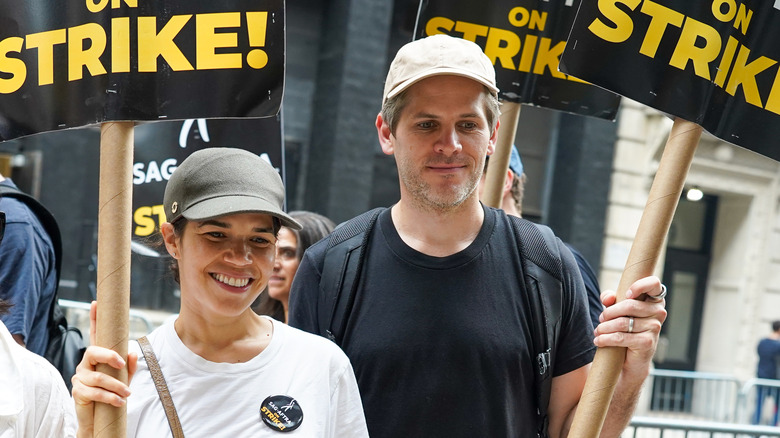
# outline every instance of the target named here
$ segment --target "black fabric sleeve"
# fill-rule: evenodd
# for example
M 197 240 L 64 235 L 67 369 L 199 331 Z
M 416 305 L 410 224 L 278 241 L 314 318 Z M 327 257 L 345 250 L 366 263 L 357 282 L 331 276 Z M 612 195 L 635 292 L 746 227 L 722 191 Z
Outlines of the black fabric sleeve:
M 588 303 L 584 284 L 573 254 L 559 239 L 558 244 L 563 264 L 563 297 L 560 334 L 558 339 L 554 372 L 554 376 L 560 376 L 592 362 L 596 348 L 593 342 L 593 328 L 590 319 Z
M 314 334 L 320 334 L 318 319 L 318 309 L 320 290 L 321 269 L 328 239 L 324 240 L 308 248 L 304 254 L 293 281 L 290 292 L 288 321 L 289 325 Z

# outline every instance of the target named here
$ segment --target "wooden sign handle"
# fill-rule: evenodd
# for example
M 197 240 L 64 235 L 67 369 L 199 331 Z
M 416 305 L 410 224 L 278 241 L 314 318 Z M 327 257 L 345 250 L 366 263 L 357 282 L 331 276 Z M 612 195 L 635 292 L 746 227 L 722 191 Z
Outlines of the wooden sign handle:
M 625 292 L 635 281 L 653 274 L 685 183 L 686 177 L 703 129 L 694 123 L 678 118 L 674 123 L 655 176 L 642 217 L 616 292 L 618 301 L 625 299 Z M 579 438 L 596 438 L 600 434 L 614 390 L 620 374 L 626 353 L 626 348 L 611 347 L 598 349 L 576 412 L 569 436 Z
M 485 205 L 496 208 L 500 208 L 502 199 L 504 185 L 511 154 L 511 149 L 513 145 L 521 108 L 521 104 L 510 102 L 503 102 L 501 106 L 500 126 L 495 150 L 490 159 L 485 178 L 485 184 L 482 199 Z
M 98 229 L 97 300 L 98 304 L 96 338 L 97 345 L 112 349 L 127 360 L 129 331 L 129 308 L 131 255 L 132 193 L 133 122 L 108 122 L 101 124 Z M 121 438 L 126 437 L 126 407 L 119 408 L 103 403 L 95 403 L 94 437 Z M 128 379 L 127 367 L 117 370 L 107 365 L 99 365 L 97 370 L 113 376 L 126 383 Z

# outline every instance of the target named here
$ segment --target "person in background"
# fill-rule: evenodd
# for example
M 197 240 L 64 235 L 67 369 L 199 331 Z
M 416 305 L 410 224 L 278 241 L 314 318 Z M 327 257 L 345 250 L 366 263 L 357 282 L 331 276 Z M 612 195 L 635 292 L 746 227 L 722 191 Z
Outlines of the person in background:
M 268 284 L 267 293 L 261 294 L 256 310 L 260 314 L 270 315 L 276 319 L 285 322 L 287 322 L 289 296 L 291 285 L 300 262 L 306 249 L 332 232 L 335 227 L 333 221 L 322 215 L 307 211 L 293 211 L 288 214 L 300 223 L 303 227 L 300 231 L 282 226 L 279 232 L 276 248 L 276 255 L 273 272 Z
M 780 379 L 780 319 L 772 322 L 772 333 L 768 336 L 759 341 L 757 348 L 759 359 L 757 367 L 757 377 L 761 379 Z M 773 417 L 771 425 L 778 425 L 778 419 L 779 415 L 778 404 L 780 404 L 780 388 L 761 385 L 757 385 L 757 402 L 753 422 L 755 424 L 759 424 L 761 420 L 763 403 L 764 405 L 766 398 L 772 398 L 774 401 L 774 408 Z
M 76 421 L 73 403 L 60 373 L 44 358 L 27 350 L 18 344 L 4 324 L 0 320 L 0 438 L 54 437 L 63 438 L 71 438 L 76 436 Z M 8 301 L 0 299 L 0 316 L 6 315 L 12 305 Z M 4 232 L 4 212 L 0 211 L 0 243 L 2 243 Z
M 300 230 L 300 224 L 283 211 L 284 189 L 280 176 L 269 163 L 249 151 L 227 148 L 208 148 L 194 152 L 178 166 L 167 183 L 163 202 L 167 220 L 160 228 L 166 250 L 173 258 L 174 275 L 181 289 L 181 305 L 178 317 L 154 330 L 150 335 L 130 344 L 127 362 L 113 350 L 94 346 L 97 305 L 93 305 L 90 313 L 92 346 L 88 348 L 73 380 L 73 393 L 79 424 L 79 437 L 92 437 L 94 403 L 107 403 L 117 407 L 127 404 L 127 437 L 174 437 L 174 429 L 183 431 L 184 436 L 223 437 L 276 437 L 281 430 L 297 436 L 336 438 L 367 437 L 367 432 L 360 397 L 351 365 L 342 351 L 333 343 L 256 313 L 250 307 L 272 276 L 278 231 L 281 226 Z M 130 386 L 95 369 L 101 363 L 119 369 L 128 365 Z M 169 418 L 158 387 L 151 370 L 165 379 L 175 414 Z
M 9 312 L 0 318 L 17 342 L 31 351 L 41 356 L 45 354 L 48 343 L 48 324 L 50 311 L 57 287 L 57 278 L 55 254 L 51 239 L 36 215 L 26 204 L 19 200 L 8 197 L 0 197 L 0 209 L 6 213 L 6 231 L 5 242 L 0 248 L 0 297 L 13 305 Z M 4 178 L 0 173 L 0 185 L 17 188 L 11 179 Z
M 500 208 L 504 210 L 507 214 L 522 217 L 522 207 L 526 177 L 520 155 L 515 145 L 512 145 L 510 160 L 502 195 Z M 590 316 L 594 328 L 599 324 L 599 317 L 604 309 L 600 296 L 601 292 L 596 273 L 581 253 L 568 243 L 563 242 L 573 254 L 582 276 L 587 294 Z M 485 175 L 484 172 L 479 187 L 481 198 L 484 189 Z M 487 159 L 485 169 L 487 169 Z
M 371 437 L 508 437 L 567 436 L 597 347 L 628 347 L 601 437 L 618 437 L 629 422 L 650 364 L 666 314 L 659 278 L 647 276 L 631 285 L 619 303 L 614 293 L 603 293 L 604 311 L 594 337 L 581 278 L 571 254 L 560 242 L 555 242 L 561 254 L 561 317 L 552 370 L 552 386 L 547 419 L 540 418 L 534 388 L 538 371 L 533 357 L 532 308 L 523 297 L 526 280 L 515 267 L 523 265 L 511 222 L 523 221 L 480 203 L 477 189 L 487 155 L 493 153 L 499 122 L 499 105 L 494 66 L 479 46 L 467 40 L 437 34 L 408 43 L 399 50 L 387 74 L 380 113 L 375 123 L 382 152 L 394 156 L 398 169 L 401 195 L 398 204 L 380 211 L 362 249 L 364 260 L 348 319 L 341 322 L 340 343 L 354 365 Z M 299 267 L 290 296 L 290 325 L 320 334 L 320 301 L 339 292 L 321 282 L 329 241 L 324 240 L 308 249 Z

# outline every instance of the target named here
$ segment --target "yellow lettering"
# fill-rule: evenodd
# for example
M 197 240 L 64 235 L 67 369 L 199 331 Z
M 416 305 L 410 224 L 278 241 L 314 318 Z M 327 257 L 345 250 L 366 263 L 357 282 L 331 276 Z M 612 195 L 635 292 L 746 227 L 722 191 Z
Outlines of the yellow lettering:
M 199 14 L 196 18 L 196 64 L 198 70 L 240 68 L 242 67 L 242 55 L 238 53 L 216 53 L 216 48 L 233 48 L 238 46 L 238 37 L 236 32 L 216 32 L 217 28 L 239 27 L 241 23 L 240 13 L 234 12 L 232 13 L 221 13 Z
M 544 73 L 545 67 L 549 69 L 551 75 L 556 78 L 565 79 L 566 75 L 558 70 L 559 60 L 565 46 L 565 41 L 561 41 L 552 48 L 550 46 L 551 42 L 551 38 L 541 38 L 533 72 L 535 74 L 543 75 Z
M 472 23 L 459 21 L 455 23 L 454 30 L 463 34 L 463 39 L 471 41 L 476 43 L 477 37 L 484 36 L 488 35 L 489 28 L 487 26 L 479 25 Z
M 736 19 L 734 22 L 734 28 L 740 30 L 744 36 L 745 35 L 751 19 L 752 19 L 753 11 L 746 8 L 744 4 L 740 4 Z
M 774 113 L 780 114 L 780 69 L 779 69 L 774 81 L 765 109 Z
M 514 26 L 519 27 L 523 27 L 527 25 L 530 19 L 530 15 L 527 9 L 523 7 L 518 6 L 511 9 L 508 15 L 508 21 Z
M 102 11 L 108 4 L 108 0 L 100 0 L 97 4 L 96 2 L 95 4 L 93 0 L 86 0 L 86 6 L 87 8 L 90 12 L 95 13 Z
M 451 31 L 456 23 L 452 20 L 444 17 L 433 17 L 427 22 L 425 30 L 427 35 L 445 34 Z
M 31 34 L 26 37 L 26 46 L 28 49 L 33 48 L 38 48 L 38 85 L 44 85 L 52 84 L 54 80 L 53 76 L 54 66 L 54 45 L 63 44 L 67 41 L 67 31 L 63 29 L 49 31 Z
M 538 37 L 534 35 L 527 34 L 524 42 L 524 46 L 518 68 L 518 71 L 530 72 L 536 49 Z
M 712 2 L 711 9 L 712 13 L 715 18 L 722 22 L 728 22 L 732 20 L 736 14 L 737 8 L 736 2 L 733 0 L 715 0 Z M 727 10 L 724 13 L 722 6 L 725 5 Z
M 14 92 L 21 88 L 26 79 L 27 71 L 26 66 L 23 61 L 17 58 L 8 57 L 7 54 L 13 52 L 20 53 L 25 39 L 18 37 L 10 37 L 0 41 L 0 72 L 10 74 L 11 78 L 6 78 L 0 77 L 0 94 L 9 94 Z
M 682 26 L 684 19 L 684 15 L 650 0 L 646 0 L 642 6 L 641 11 L 652 18 L 639 52 L 651 58 L 654 58 L 664 33 L 668 25 L 672 25 L 678 28 Z
M 718 57 L 722 44 L 720 35 L 715 29 L 708 25 L 688 17 L 683 28 L 680 38 L 670 60 L 670 65 L 684 71 L 689 59 L 692 63 L 696 75 L 710 81 L 709 63 L 713 61 Z M 699 38 L 703 38 L 705 42 L 704 47 L 699 47 L 695 45 Z
M 501 64 L 501 67 L 512 70 L 515 69 L 512 58 L 519 53 L 521 46 L 520 39 L 515 32 L 491 27 L 487 40 L 485 48 L 485 53 L 494 65 L 498 66 L 498 60 Z
M 631 35 L 633 31 L 633 23 L 630 16 L 616 6 L 619 3 L 627 5 L 632 10 L 636 9 L 642 0 L 598 0 L 598 6 L 599 10 L 614 26 L 606 24 L 598 18 L 589 25 L 588 29 L 595 35 L 608 42 L 619 43 L 626 41 Z
M 106 74 L 106 70 L 98 58 L 102 55 L 106 47 L 107 39 L 105 31 L 101 26 L 95 23 L 88 23 L 83 25 L 74 27 L 68 29 L 68 81 L 81 80 L 83 76 L 83 68 L 86 67 L 90 74 L 94 76 Z M 90 48 L 84 49 L 84 40 L 90 40 Z
M 134 221 L 137 225 L 135 229 L 134 234 L 142 237 L 151 235 L 155 229 L 155 223 L 151 216 L 152 214 L 152 207 L 139 207 L 133 214 Z
M 192 15 L 180 15 L 172 17 L 158 34 L 156 30 L 156 17 L 138 17 L 138 35 L 138 72 L 157 72 L 157 58 L 162 56 L 173 71 L 193 70 L 193 67 L 176 45 L 174 39 L 190 19 Z
M 112 19 L 111 30 L 112 39 L 111 48 L 111 66 L 112 72 L 130 72 L 130 21 L 129 17 L 118 17 Z
M 744 93 L 746 102 L 759 107 L 762 107 L 761 99 L 755 77 L 759 73 L 776 64 L 778 62 L 769 58 L 762 56 L 749 63 L 746 62 L 751 51 L 742 45 L 737 56 L 727 85 L 725 90 L 734 97 L 737 87 L 741 85 Z
M 720 62 L 714 82 L 717 86 L 723 88 L 727 76 L 739 42 L 733 37 L 729 36 L 728 41 Z
M 531 10 L 531 17 L 529 27 L 529 29 L 535 30 L 537 29 L 543 31 L 546 24 L 547 12 L 540 13 L 536 10 Z

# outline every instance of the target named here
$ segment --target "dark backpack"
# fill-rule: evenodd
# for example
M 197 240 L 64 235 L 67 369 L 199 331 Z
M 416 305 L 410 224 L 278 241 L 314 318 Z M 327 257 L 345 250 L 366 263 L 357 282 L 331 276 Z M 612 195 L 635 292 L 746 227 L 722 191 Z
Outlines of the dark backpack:
M 559 332 L 562 307 L 562 289 L 563 267 L 557 239 L 549 228 L 509 215 L 522 262 L 528 303 L 532 310 L 534 331 L 531 335 L 536 359 L 535 390 L 537 397 L 538 437 L 548 437 L 548 416 L 547 411 L 550 398 L 555 348 Z M 371 231 L 379 215 L 385 208 L 375 208 L 339 225 L 328 238 L 321 279 L 322 290 L 328 291 L 329 295 L 320 294 L 318 305 L 318 323 L 320 334 L 340 345 L 357 293 L 365 256 L 365 251 Z
M 48 344 L 44 357 L 55 366 L 62 376 L 69 391 L 71 387 L 71 377 L 75 374 L 75 370 L 83 355 L 85 347 L 82 335 L 79 329 L 75 327 L 69 327 L 64 313 L 58 303 L 58 295 L 56 288 L 49 313 L 48 330 Z M 0 185 L 0 197 L 8 197 L 17 199 L 27 205 L 38 218 L 51 239 L 55 256 L 56 280 L 58 289 L 61 269 L 62 251 L 61 235 L 55 218 L 41 203 L 31 196 L 9 186 Z

